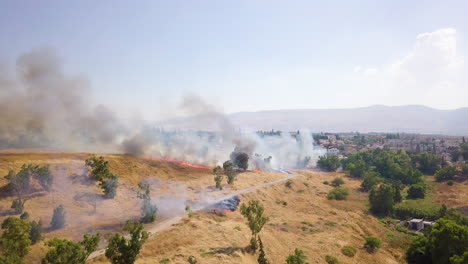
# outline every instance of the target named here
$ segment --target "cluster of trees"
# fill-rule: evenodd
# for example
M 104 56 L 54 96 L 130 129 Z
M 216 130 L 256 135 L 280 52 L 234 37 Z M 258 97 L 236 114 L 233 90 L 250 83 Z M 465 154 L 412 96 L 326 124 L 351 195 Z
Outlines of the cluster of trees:
M 377 176 L 387 180 L 398 181 L 404 184 L 413 184 L 421 181 L 422 173 L 414 167 L 410 156 L 403 150 L 397 150 L 375 149 L 373 150 L 363 151 L 349 156 L 348 158 L 342 161 L 343 168 L 351 177 L 362 178 L 367 175 Z
M 440 169 L 444 166 L 446 165 L 446 163 L 442 156 L 438 154 L 427 152 L 423 152 L 425 153 L 415 154 L 411 155 L 411 159 L 413 163 L 414 166 L 418 169 L 424 174 L 430 175 L 434 175 L 435 172 Z
M 463 138 L 463 142 L 459 144 L 459 149 L 452 152 L 451 153 L 452 161 L 456 162 L 460 160 L 467 161 L 468 161 L 468 143 L 466 143 L 464 137 Z
M 449 214 L 438 220 L 436 222 L 424 235 L 417 237 L 412 243 L 407 251 L 406 256 L 408 263 L 413 264 L 461 264 L 468 263 L 468 227 L 466 218 L 459 218 L 461 217 L 451 218 Z
M 11 208 L 14 209 L 15 213 L 19 214 L 23 213 L 24 205 L 28 198 L 31 193 L 37 190 L 33 186 L 35 181 L 44 191 L 50 191 L 52 187 L 53 181 L 53 177 L 49 169 L 49 166 L 47 165 L 42 166 L 29 164 L 24 164 L 21 168 L 19 172 L 16 172 L 10 169 L 8 175 L 4 176 L 8 183 L 7 189 L 12 191 L 17 198 L 12 202 Z
M 280 137 L 282 135 L 282 131 L 276 131 L 273 129 L 270 131 L 265 131 L 261 130 L 256 132 L 257 135 L 262 138 L 266 136 L 275 136 Z
M 30 245 L 35 243 L 40 240 L 42 230 L 37 228 L 36 223 L 14 217 L 8 217 L 3 222 L 1 226 L 3 230 L 0 240 L 0 263 L 5 264 L 20 264 L 28 253 L 30 249 Z M 78 242 L 65 239 L 53 238 L 44 244 L 50 248 L 42 260 L 41 264 L 84 264 L 92 252 L 96 251 L 101 238 L 100 232 L 94 235 L 85 234 L 82 240 Z M 130 238 L 127 238 L 117 233 L 111 236 L 104 255 L 114 264 L 130 264 L 134 263 L 143 245 L 148 238 L 149 233 L 145 231 L 143 225 L 135 222 L 127 221 L 124 230 L 130 233 Z
M 248 166 L 249 157 L 247 153 L 235 150 L 230 154 L 230 160 L 225 161 L 222 166 L 216 166 L 213 170 L 215 184 L 218 189 L 222 190 L 222 182 L 224 178 L 224 175 L 226 175 L 228 185 L 229 184 L 233 184 L 237 176 L 238 170 L 243 170 L 243 171 L 247 170 Z M 271 157 L 265 160 L 268 160 L 268 162 Z
M 118 184 L 118 175 L 111 173 L 108 162 L 102 157 L 93 157 L 86 159 L 85 164 L 91 168 L 90 177 L 94 180 L 99 182 L 99 184 L 107 198 L 114 198 L 117 192 Z

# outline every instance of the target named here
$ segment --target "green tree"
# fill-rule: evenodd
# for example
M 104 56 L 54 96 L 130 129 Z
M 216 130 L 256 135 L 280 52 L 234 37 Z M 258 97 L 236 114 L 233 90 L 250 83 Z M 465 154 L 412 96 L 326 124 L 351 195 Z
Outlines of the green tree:
M 361 188 L 366 192 L 372 189 L 372 187 L 373 187 L 383 182 L 383 178 L 381 178 L 379 173 L 374 171 L 370 171 L 370 170 L 364 172 L 363 181 L 361 184 Z
M 370 236 L 368 236 L 364 245 L 368 250 L 370 253 L 374 252 L 379 248 L 381 247 L 381 240 L 376 237 Z
M 241 214 L 248 220 L 248 224 L 252 234 L 252 237 L 250 243 L 251 249 L 255 252 L 257 248 L 257 238 L 258 234 L 266 223 L 268 222 L 269 218 L 264 215 L 264 208 L 258 200 L 251 200 L 247 205 L 243 203 L 240 208 Z
M 355 178 L 361 178 L 365 176 L 365 172 L 366 172 L 370 170 L 369 166 L 364 160 L 360 159 L 356 159 L 355 161 L 350 161 L 343 163 L 345 164 L 345 168 L 347 172 L 348 175 Z
M 294 252 L 294 254 L 290 255 L 286 258 L 286 264 L 308 264 L 308 262 L 306 262 L 306 258 L 307 259 L 304 253 L 305 252 L 301 250 L 296 248 Z
M 324 171 L 336 171 L 341 165 L 339 158 L 336 156 L 321 156 L 317 162 L 317 167 Z
M 22 220 L 18 218 L 14 217 L 7 217 L 2 223 L 1 227 L 4 231 L 0 239 L 0 252 L 2 252 L 4 256 L 3 259 L 0 259 L 6 263 L 22 263 L 22 259 L 26 256 L 29 251 L 29 246 L 31 245 L 31 241 L 29 235 L 31 228 L 30 224 L 26 220 Z
M 220 166 L 216 166 L 213 170 L 215 185 L 216 183 L 216 188 L 222 190 L 222 182 L 224 177 L 223 176 L 223 170 Z
M 414 155 L 411 158 L 413 162 L 413 163 L 421 172 L 425 174 L 432 175 L 439 169 L 446 164 L 443 158 L 443 157 L 437 154 L 426 152 L 420 154 Z
M 387 184 L 382 184 L 378 186 L 374 186 L 371 190 L 369 194 L 369 200 L 371 207 L 371 212 L 378 214 L 387 215 L 391 213 L 393 209 L 394 203 L 395 190 L 391 185 Z
M 468 250 L 468 226 L 464 224 L 459 224 L 449 219 L 441 218 L 433 225 L 429 232 L 423 233 L 425 235 L 414 240 L 407 251 L 406 256 L 408 263 L 413 264 L 433 264 L 452 264 L 462 260 L 466 257 L 464 255 Z
M 417 183 L 419 184 L 415 184 L 411 185 L 407 191 L 407 197 L 410 199 L 423 199 L 425 196 L 426 189 L 426 185 L 423 183 Z
M 449 180 L 453 180 L 456 174 L 456 170 L 455 167 L 450 166 L 446 166 L 436 171 L 435 176 L 436 181 L 440 182 Z
M 237 175 L 237 173 L 234 167 L 234 166 L 231 161 L 225 161 L 223 164 L 224 173 L 226 174 L 227 178 L 228 185 L 229 184 L 233 184 Z
M 451 257 L 450 259 L 450 263 L 453 264 L 464 264 L 468 263 L 468 251 L 466 251 L 460 256 L 456 255 Z
M 433 263 L 442 263 L 440 264 L 450 263 L 449 261 L 450 257 L 457 255 L 461 256 L 464 252 L 468 250 L 468 226 L 459 225 L 451 220 L 446 219 L 442 218 L 437 221 L 433 226 L 430 232 L 427 237 L 429 246 L 432 253 L 432 257 Z
M 259 255 L 257 260 L 259 264 L 269 264 L 269 262 L 266 258 L 266 255 L 264 251 L 263 244 L 262 239 L 261 241 L 260 235 L 258 239 L 259 245 Z
M 42 260 L 41 264 L 84 264 L 91 253 L 97 249 L 100 239 L 100 234 L 98 233 L 95 235 L 90 235 L 86 234 L 81 242 L 76 242 L 64 239 L 55 238 L 45 243 L 50 249 Z
M 90 177 L 96 181 L 101 181 L 108 177 L 111 173 L 109 169 L 109 166 L 108 161 L 106 161 L 103 156 L 97 157 L 94 156 L 85 160 L 85 164 L 91 168 L 91 170 Z
M 108 246 L 105 252 L 105 256 L 110 260 L 112 264 L 133 264 L 135 261 L 143 245 L 149 237 L 149 233 L 145 231 L 143 225 L 140 223 L 135 222 L 127 221 L 124 230 L 130 233 L 131 238 L 127 239 L 123 236 L 117 233 L 112 236 L 109 240 Z
M 142 219 L 140 220 L 144 223 L 149 223 L 155 221 L 156 217 L 157 209 L 157 205 L 153 204 L 150 193 L 150 187 L 149 183 L 143 181 L 138 184 L 140 190 L 137 195 L 138 197 L 139 198 L 143 200 L 143 204 L 141 210 Z
M 394 191 L 394 203 L 398 203 L 402 202 L 403 198 L 401 192 L 403 188 L 403 187 L 400 183 L 396 182 L 392 183 L 392 185 Z
M 43 230 L 42 227 L 42 223 L 39 219 L 39 221 L 33 221 L 29 222 L 31 227 L 30 235 L 30 239 L 32 243 L 33 245 L 42 239 L 42 234 Z
M 117 192 L 118 184 L 118 175 L 111 173 L 108 162 L 102 156 L 98 158 L 93 156 L 85 161 L 85 164 L 91 168 L 90 177 L 95 180 L 100 182 L 100 186 L 103 190 L 105 197 L 110 198 L 114 198 Z
M 65 210 L 63 206 L 64 205 L 59 205 L 58 207 L 54 209 L 53 214 L 52 220 L 51 221 L 51 225 L 52 229 L 59 229 L 64 227 L 65 225 Z
M 431 264 L 432 260 L 431 253 L 428 246 L 428 240 L 426 236 L 418 236 L 411 244 L 406 253 L 406 259 L 408 263 L 413 264 Z

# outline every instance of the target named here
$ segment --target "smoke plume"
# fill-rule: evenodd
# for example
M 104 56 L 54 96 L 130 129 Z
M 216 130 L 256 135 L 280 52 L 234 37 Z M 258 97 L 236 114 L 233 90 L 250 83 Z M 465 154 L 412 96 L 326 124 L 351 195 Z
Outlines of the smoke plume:
M 136 121 L 126 126 L 107 106 L 91 104 L 91 90 L 86 78 L 70 76 L 63 71 L 60 60 L 51 49 L 36 49 L 20 56 L 16 62 L 16 74 L 9 76 L 3 70 L 0 79 L 0 149 L 11 148 L 32 148 L 43 147 L 74 151 L 122 152 L 135 155 L 148 155 L 158 158 L 169 158 L 211 166 L 218 165 L 230 158 L 232 152 L 244 152 L 250 156 L 250 168 L 270 169 L 295 168 L 305 160 L 314 161 L 321 152 L 313 147 L 311 134 L 305 131 L 293 136 L 286 132 L 272 137 L 261 137 L 254 133 L 245 132 L 233 126 L 227 117 L 214 106 L 194 95 L 184 97 L 179 108 L 191 117 L 182 120 L 191 125 L 182 130 L 167 129 L 166 124 L 162 123 L 159 127 L 149 125 Z
M 112 146 L 116 141 L 116 136 L 121 129 L 114 114 L 107 108 L 103 106 L 90 106 L 90 90 L 87 80 L 81 77 L 74 77 L 68 76 L 63 72 L 61 62 L 52 50 L 43 48 L 34 50 L 20 56 L 16 62 L 16 72 L 15 77 L 9 76 L 0 76 L 0 104 L 0 148 L 54 147 L 66 149 L 81 149 L 85 146 Z

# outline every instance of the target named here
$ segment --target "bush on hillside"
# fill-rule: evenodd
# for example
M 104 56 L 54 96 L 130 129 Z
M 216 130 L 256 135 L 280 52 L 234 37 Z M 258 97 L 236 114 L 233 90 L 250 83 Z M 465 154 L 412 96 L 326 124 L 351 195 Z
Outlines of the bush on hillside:
M 346 200 L 349 194 L 349 193 L 348 189 L 341 187 L 335 187 L 328 193 L 327 198 L 330 200 Z

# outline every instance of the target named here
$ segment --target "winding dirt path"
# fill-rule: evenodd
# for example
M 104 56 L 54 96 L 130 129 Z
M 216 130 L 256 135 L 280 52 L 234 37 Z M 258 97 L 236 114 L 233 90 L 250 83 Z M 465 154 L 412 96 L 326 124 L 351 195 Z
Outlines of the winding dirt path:
M 216 199 L 210 204 L 205 204 L 199 207 L 194 207 L 193 210 L 195 212 L 203 210 L 217 203 L 235 196 L 240 195 L 247 193 L 270 186 L 282 183 L 288 180 L 299 176 L 299 174 L 293 173 L 287 177 L 277 180 L 257 185 L 247 188 L 235 191 L 227 195 L 222 196 Z M 167 229 L 181 221 L 186 214 L 181 214 L 169 218 L 155 224 L 150 224 L 146 225 L 146 231 L 150 232 L 151 236 Z M 86 260 L 91 260 L 105 254 L 105 248 L 93 252 Z

